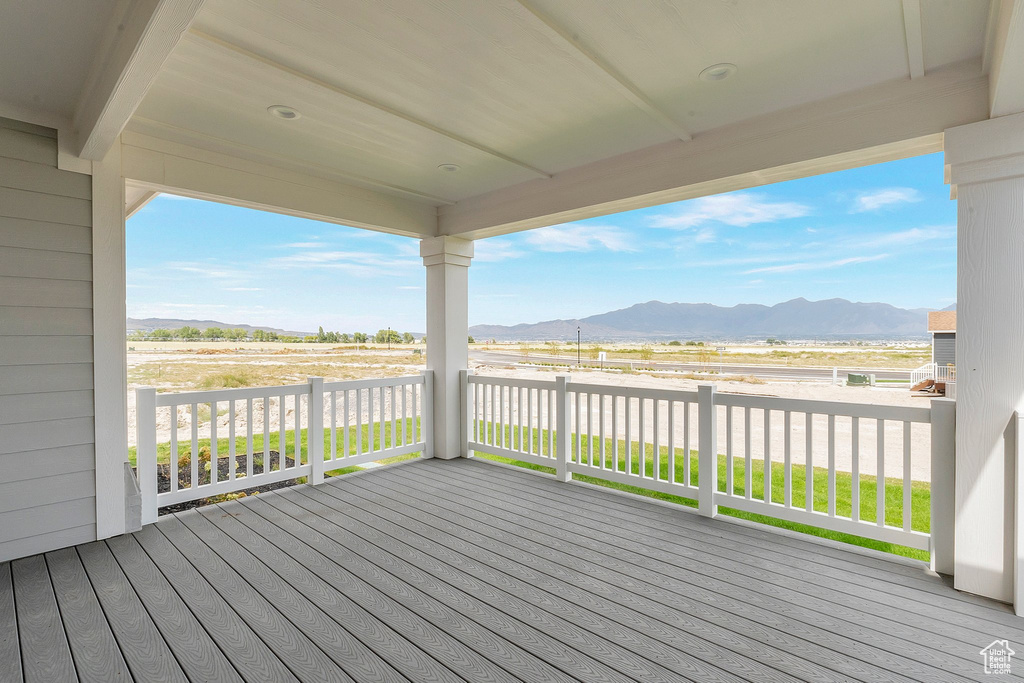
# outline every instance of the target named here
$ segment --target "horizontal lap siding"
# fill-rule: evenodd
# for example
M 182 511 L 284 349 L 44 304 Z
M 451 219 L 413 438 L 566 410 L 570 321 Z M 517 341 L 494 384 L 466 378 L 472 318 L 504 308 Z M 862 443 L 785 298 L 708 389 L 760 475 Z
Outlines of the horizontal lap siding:
M 56 136 L 50 131 L 0 118 L 0 562 L 95 539 L 95 452 L 93 387 L 91 177 L 58 170 Z

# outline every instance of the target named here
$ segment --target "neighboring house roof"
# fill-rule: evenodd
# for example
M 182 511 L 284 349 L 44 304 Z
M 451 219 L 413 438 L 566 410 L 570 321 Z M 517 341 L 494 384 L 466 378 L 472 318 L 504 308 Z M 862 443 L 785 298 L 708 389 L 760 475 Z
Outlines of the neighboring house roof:
M 928 331 L 956 331 L 956 311 L 932 311 L 928 313 Z

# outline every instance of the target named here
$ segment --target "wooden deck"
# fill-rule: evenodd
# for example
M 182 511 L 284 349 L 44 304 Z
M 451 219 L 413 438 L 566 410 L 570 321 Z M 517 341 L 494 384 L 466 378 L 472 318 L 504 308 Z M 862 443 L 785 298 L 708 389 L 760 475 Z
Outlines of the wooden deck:
M 168 517 L 141 532 L 0 565 L 0 681 L 65 681 L 561 681 L 984 680 L 980 650 L 998 637 L 1024 654 L 1024 628 L 1007 607 L 958 593 L 919 566 L 740 525 L 706 519 L 655 503 L 470 460 L 426 460 L 336 479 L 318 487 L 301 486 Z

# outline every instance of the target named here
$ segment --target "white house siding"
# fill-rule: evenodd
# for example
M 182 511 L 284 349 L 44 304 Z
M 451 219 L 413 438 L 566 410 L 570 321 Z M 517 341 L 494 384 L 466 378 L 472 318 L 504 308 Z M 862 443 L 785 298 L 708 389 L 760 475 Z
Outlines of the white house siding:
M 53 130 L 0 118 L 0 561 L 96 539 L 96 525 L 93 393 L 91 177 L 57 169 L 57 139 Z

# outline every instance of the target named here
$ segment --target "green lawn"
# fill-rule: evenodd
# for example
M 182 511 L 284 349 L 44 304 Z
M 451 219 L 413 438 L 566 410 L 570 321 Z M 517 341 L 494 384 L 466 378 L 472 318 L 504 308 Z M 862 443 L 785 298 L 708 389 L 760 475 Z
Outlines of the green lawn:
M 718 513 L 926 561 L 930 558 L 927 552 L 908 547 L 840 533 L 720 506 Z M 911 529 L 927 533 L 930 525 L 930 487 L 928 482 L 913 481 L 911 485 Z M 574 480 L 590 483 L 695 508 L 696 500 L 602 479 L 597 471 L 594 476 L 574 475 Z M 903 481 L 896 478 L 885 478 L 885 518 L 888 525 L 902 527 L 903 513 Z M 860 519 L 872 522 L 876 521 L 876 476 L 860 475 Z M 836 515 L 849 517 L 852 509 L 853 476 L 848 473 L 836 472 Z M 812 474 L 813 510 L 823 512 L 828 510 L 828 473 L 826 468 L 815 467 Z M 792 469 L 792 506 L 804 508 L 806 496 L 805 482 L 806 470 L 805 466 L 793 464 Z M 772 462 L 771 467 L 771 501 L 784 503 L 785 472 L 784 463 Z M 618 462 L 612 456 L 613 440 L 608 437 L 605 441 L 605 468 L 627 472 L 626 443 L 620 439 Z M 751 467 L 751 497 L 758 500 L 764 500 L 764 460 L 754 460 Z M 554 473 L 555 469 L 482 452 L 476 452 L 479 457 L 540 471 Z M 745 460 L 733 457 L 734 491 L 736 495 L 745 495 Z M 726 491 L 728 460 L 721 453 L 718 457 L 718 491 Z M 677 447 L 675 461 L 675 481 L 685 482 L 685 451 Z M 647 442 L 644 451 L 644 474 L 652 478 L 654 470 L 654 445 Z M 547 430 L 534 430 L 534 452 L 547 452 Z M 669 468 L 667 445 L 660 448 L 659 478 L 667 481 Z M 633 442 L 630 471 L 633 475 L 640 472 L 640 445 Z M 691 451 L 690 466 L 690 482 L 698 482 L 699 469 L 697 451 Z M 592 464 L 600 465 L 600 438 L 595 436 L 592 441 L 593 455 Z M 518 445 L 518 427 L 506 427 L 506 436 Z M 585 465 L 588 461 L 588 442 L 585 434 L 580 444 Z M 575 434 L 570 448 L 575 455 L 576 438 Z M 492 425 L 490 437 L 496 433 Z

